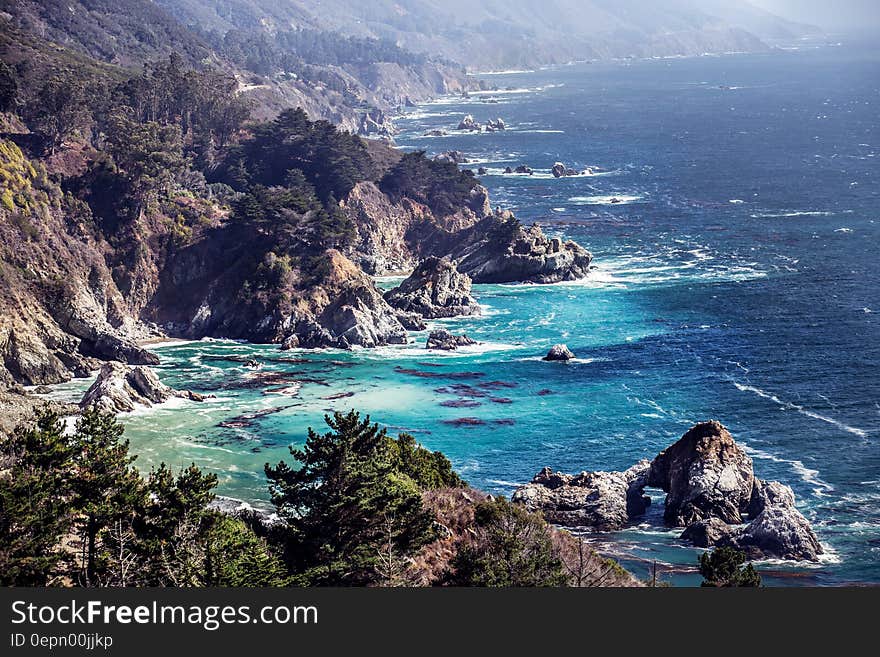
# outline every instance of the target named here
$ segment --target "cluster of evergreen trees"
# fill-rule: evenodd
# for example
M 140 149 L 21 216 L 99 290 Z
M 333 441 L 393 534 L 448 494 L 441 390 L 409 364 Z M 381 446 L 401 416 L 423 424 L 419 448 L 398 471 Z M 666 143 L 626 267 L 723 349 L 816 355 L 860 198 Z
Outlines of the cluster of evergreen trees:
M 439 538 L 451 538 L 449 527 L 441 526 L 425 503 L 425 493 L 466 487 L 443 454 L 428 451 L 407 434 L 394 437 L 355 411 L 324 417 L 329 429 L 324 434 L 310 429 L 303 447 L 289 449 L 295 463 L 265 464 L 269 490 L 279 520 L 270 522 L 258 514 L 227 515 L 211 508 L 217 478 L 192 465 L 175 474 L 164 463 L 142 476 L 135 467 L 121 424 L 111 415 L 88 409 L 69 432 L 59 417 L 48 411 L 0 440 L 0 581 L 5 586 L 320 586 L 325 585 L 398 586 L 425 583 L 465 586 L 596 586 L 609 583 L 608 576 L 624 574 L 620 567 L 591 553 L 582 541 L 553 530 L 539 516 L 501 498 L 486 498 L 473 506 L 471 522 L 461 531 L 446 570 L 427 583 L 414 567 L 421 550 Z M 707 586 L 759 586 L 760 578 L 741 552 L 723 548 L 701 556 L 700 569 Z
M 331 430 L 322 435 L 310 430 L 304 449 L 291 451 L 299 466 L 266 465 L 273 500 L 284 523 L 269 526 L 256 517 L 232 517 L 211 509 L 217 479 L 193 465 L 176 474 L 163 464 L 143 476 L 134 468 L 122 427 L 113 416 L 88 409 L 69 433 L 57 415 L 47 412 L 0 442 L 0 585 L 159 586 L 260 586 L 399 583 L 394 573 L 403 571 L 408 557 L 436 537 L 432 519 L 420 503 L 423 488 L 464 485 L 443 455 L 425 450 L 406 434 L 394 438 L 354 412 L 326 419 Z
M 456 164 L 447 160 L 434 160 L 426 158 L 424 151 L 416 151 L 405 154 L 394 166 L 390 168 L 380 181 L 380 188 L 392 198 L 406 197 L 428 205 L 436 215 L 443 216 L 454 213 L 467 205 L 470 193 L 478 183 L 470 170 L 460 170 Z

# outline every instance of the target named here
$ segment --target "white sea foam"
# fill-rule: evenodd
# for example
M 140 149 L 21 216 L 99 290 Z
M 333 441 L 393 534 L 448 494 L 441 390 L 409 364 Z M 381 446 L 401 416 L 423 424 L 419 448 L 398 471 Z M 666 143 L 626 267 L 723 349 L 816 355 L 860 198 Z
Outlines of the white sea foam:
M 643 199 L 643 196 L 633 195 L 599 195 L 595 196 L 577 196 L 569 198 L 568 201 L 579 205 L 624 205 L 637 202 Z
M 733 385 L 739 390 L 745 392 L 750 392 L 764 398 L 772 401 L 787 410 L 793 410 L 806 416 L 818 420 L 831 424 L 844 431 L 862 438 L 867 438 L 868 432 L 862 429 L 848 425 L 834 418 L 822 415 L 803 406 L 791 402 L 785 401 L 773 394 L 751 385 L 745 385 L 732 380 Z
M 532 69 L 508 69 L 506 70 L 498 70 L 482 71 L 474 73 L 475 76 L 502 75 L 521 74 L 528 74 L 536 72 Z
M 812 486 L 814 492 L 817 497 L 822 497 L 835 490 L 833 485 L 821 479 L 818 470 L 806 467 L 804 463 L 797 459 L 791 459 L 785 458 L 761 449 L 755 448 L 745 443 L 741 443 L 744 449 L 750 456 L 787 465 L 806 483 Z
M 493 484 L 506 487 L 513 488 L 517 488 L 524 484 L 520 483 L 514 482 L 504 480 L 492 479 L 487 479 L 487 482 Z
M 788 218 L 806 216 L 831 216 L 835 214 L 834 212 L 826 211 L 791 211 L 793 212 L 775 213 L 754 213 L 749 216 L 752 218 Z

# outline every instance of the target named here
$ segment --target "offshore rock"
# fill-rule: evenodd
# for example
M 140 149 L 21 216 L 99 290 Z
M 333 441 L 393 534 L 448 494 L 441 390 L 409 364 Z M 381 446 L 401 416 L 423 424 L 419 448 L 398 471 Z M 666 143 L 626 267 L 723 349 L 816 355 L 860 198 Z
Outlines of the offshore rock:
M 392 307 L 404 312 L 415 313 L 427 319 L 479 314 L 481 310 L 475 299 L 471 295 L 471 278 L 459 272 L 454 263 L 447 259 L 431 256 L 422 261 L 413 273 L 398 287 L 385 293 L 385 299 Z
M 457 150 L 452 150 L 436 155 L 433 159 L 439 162 L 450 162 L 457 165 L 467 163 L 469 160 L 464 154 Z
M 547 238 L 538 226 L 527 228 L 508 212 L 501 212 L 490 216 L 456 236 L 456 241 L 449 250 L 449 257 L 456 261 L 458 270 L 469 275 L 474 283 L 498 283 L 521 282 L 550 283 L 580 279 L 588 274 L 592 256 L 588 251 L 573 241 L 563 242 L 557 238 Z
M 699 547 L 728 546 L 743 551 L 751 559 L 770 558 L 816 562 L 824 550 L 806 518 L 796 509 L 794 494 L 789 487 L 777 482 L 765 482 L 753 477 L 751 461 L 720 423 L 711 421 L 697 424 L 680 439 L 650 462 L 643 460 L 625 472 L 584 472 L 578 475 L 568 475 L 545 468 L 528 484 L 517 489 L 512 499 L 532 510 L 540 510 L 549 521 L 567 526 L 615 529 L 643 514 L 650 502 L 644 493 L 646 487 L 661 487 L 667 493 L 664 516 L 668 525 L 686 527 L 679 537 Z
M 481 131 L 481 125 L 475 121 L 472 115 L 466 115 L 459 124 L 457 128 L 459 130 L 464 130 L 477 132 Z
M 570 351 L 566 345 L 562 344 L 556 344 L 551 347 L 546 356 L 542 357 L 544 361 L 567 361 L 575 358 L 574 353 Z
M 443 329 L 431 331 L 427 340 L 426 349 L 445 350 L 450 351 L 455 350 L 460 346 L 467 346 L 477 344 L 477 342 L 466 335 L 455 336 L 447 330 Z

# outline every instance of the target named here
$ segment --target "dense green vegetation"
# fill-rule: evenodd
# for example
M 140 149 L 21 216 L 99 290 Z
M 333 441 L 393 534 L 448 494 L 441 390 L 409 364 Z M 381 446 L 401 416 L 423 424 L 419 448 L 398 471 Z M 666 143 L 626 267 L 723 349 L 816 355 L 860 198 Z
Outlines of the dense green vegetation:
M 467 205 L 469 194 L 478 183 L 471 172 L 460 170 L 457 165 L 449 161 L 437 161 L 426 158 L 423 150 L 405 154 L 384 176 L 380 182 L 380 188 L 393 198 L 407 197 L 428 205 L 437 216 L 444 216 L 453 213 Z
M 309 431 L 302 448 L 291 447 L 292 463 L 265 464 L 269 490 L 279 521 L 254 512 L 228 515 L 212 509 L 217 478 L 192 465 L 176 473 L 163 464 L 142 475 L 136 468 L 122 426 L 113 416 L 88 409 L 69 433 L 58 416 L 46 411 L 0 442 L 0 585 L 137 586 L 235 586 L 340 585 L 403 586 L 417 583 L 474 586 L 595 586 L 626 574 L 615 564 L 597 557 L 579 540 L 550 528 L 540 517 L 501 498 L 488 498 L 468 488 L 441 453 L 428 451 L 407 434 L 394 437 L 355 411 L 325 417 L 328 432 Z M 457 511 L 458 519 L 446 516 L 462 500 L 469 501 Z M 435 556 L 449 552 L 445 566 Z
M 154 586 L 279 585 L 288 582 L 282 564 L 242 521 L 210 510 L 207 505 L 214 498 L 215 476 L 203 474 L 194 465 L 175 475 L 163 464 L 143 478 L 133 466 L 135 458 L 129 454 L 127 441 L 122 440 L 123 429 L 113 416 L 89 410 L 82 415 L 71 435 L 65 435 L 63 422 L 52 413 L 41 414 L 31 426 L 22 427 L 0 442 L 0 536 L 0 582 L 4 585 Z
M 524 587 L 545 586 L 564 586 L 569 580 L 565 567 L 556 550 L 541 518 L 502 498 L 498 498 L 478 504 L 475 514 L 475 537 L 473 541 L 459 550 L 453 560 L 449 583 L 462 586 Z
M 706 587 L 761 587 L 761 578 L 752 563 L 745 564 L 747 558 L 744 552 L 728 547 L 719 547 L 700 555 L 699 564 L 699 570 L 704 579 L 701 586 Z

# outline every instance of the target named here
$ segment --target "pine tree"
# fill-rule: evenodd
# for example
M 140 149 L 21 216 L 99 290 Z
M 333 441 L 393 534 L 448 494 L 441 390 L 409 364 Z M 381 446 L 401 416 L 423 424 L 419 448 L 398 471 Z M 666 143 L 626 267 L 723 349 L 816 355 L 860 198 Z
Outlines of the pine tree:
M 64 426 L 57 414 L 46 411 L 37 416 L 33 425 L 20 427 L 10 436 L 0 440 L 0 470 L 5 470 L 0 477 L 0 586 L 45 586 L 56 573 L 63 554 L 57 547 L 72 521 L 67 484 L 71 466 L 72 450 L 68 440 L 64 435 Z
M 761 587 L 761 577 L 750 562 L 744 566 L 747 555 L 743 552 L 730 547 L 719 547 L 710 552 L 706 552 L 700 555 L 699 564 L 700 573 L 704 579 L 701 586 L 706 587 Z
M 264 540 L 259 537 L 240 519 L 216 513 L 204 540 L 204 562 L 200 585 L 205 586 L 248 587 L 276 587 L 289 585 L 290 580 L 283 562 L 271 552 Z
M 78 420 L 73 438 L 74 464 L 72 479 L 72 504 L 80 516 L 75 525 L 82 544 L 77 580 L 83 586 L 97 586 L 101 584 L 108 556 L 103 543 L 103 533 L 119 521 L 130 521 L 134 511 L 144 503 L 144 487 L 139 475 L 132 465 L 136 457 L 128 455 L 129 442 L 121 440 L 124 428 L 111 413 L 103 413 L 94 409 L 87 409 Z
M 310 428 L 303 450 L 290 447 L 290 453 L 300 467 L 296 470 L 282 461 L 276 467 L 266 466 L 272 500 L 280 515 L 289 525 L 289 558 L 297 571 L 303 573 L 303 583 L 331 585 L 368 583 L 375 580 L 381 548 L 389 542 L 388 518 L 394 518 L 390 541 L 398 553 L 407 556 L 432 539 L 431 518 L 422 507 L 420 490 L 411 478 L 395 470 L 385 431 L 352 410 L 346 414 L 338 413 L 324 418 L 331 431 L 321 435 Z
M 213 474 L 204 474 L 193 463 L 175 477 L 169 466 L 163 463 L 149 473 L 146 484 L 147 495 L 143 507 L 138 510 L 133 525 L 137 543 L 136 550 L 141 553 L 145 567 L 142 577 L 147 585 L 195 586 L 200 581 L 203 564 L 204 541 L 214 515 L 207 507 L 213 499 L 218 477 Z

